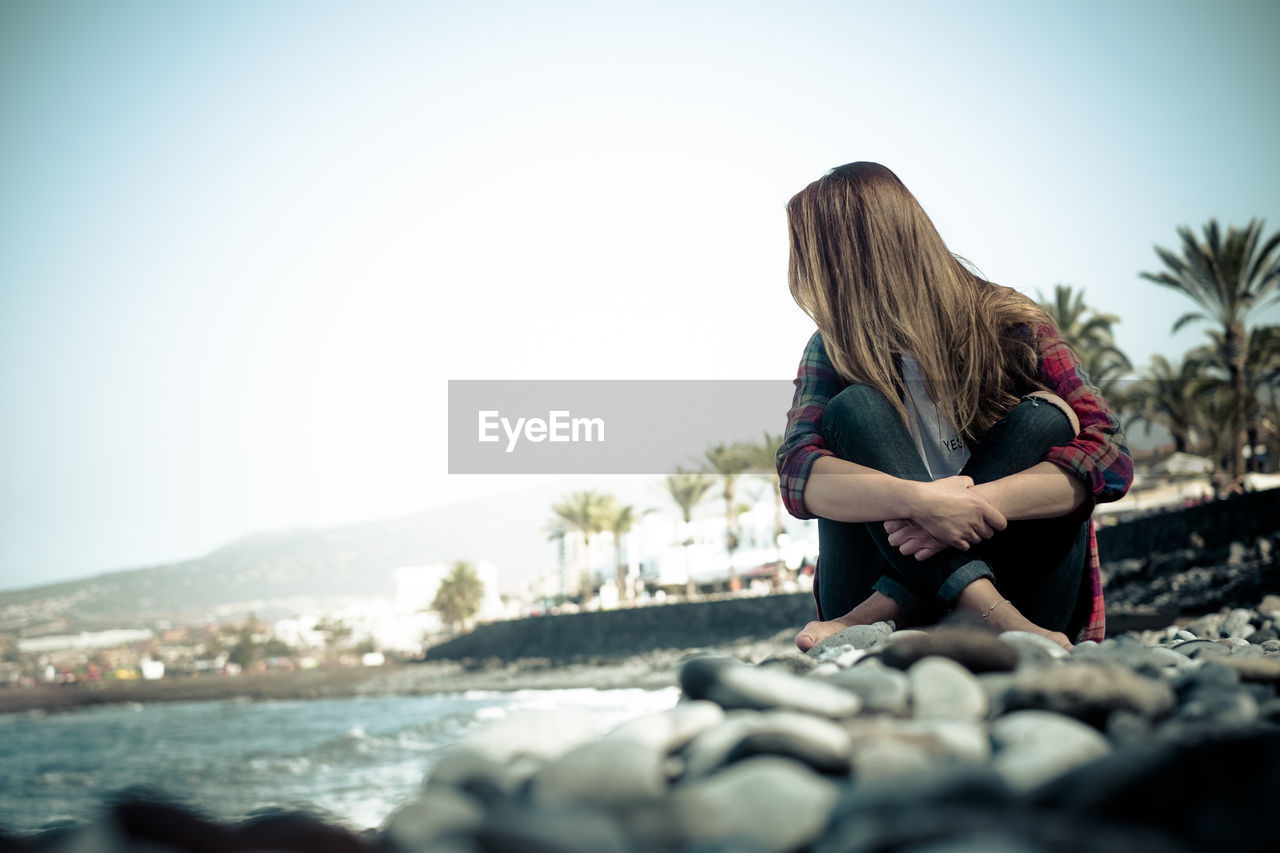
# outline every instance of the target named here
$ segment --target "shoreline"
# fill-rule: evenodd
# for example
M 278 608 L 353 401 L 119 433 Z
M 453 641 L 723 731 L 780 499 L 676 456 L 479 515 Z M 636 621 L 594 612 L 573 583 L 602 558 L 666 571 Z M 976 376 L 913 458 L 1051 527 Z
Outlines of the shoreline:
M 223 677 L 214 676 L 155 681 L 54 684 L 0 689 L 0 714 L 66 712 L 100 705 L 232 701 L 297 701 L 395 695 L 412 696 L 461 693 L 473 690 L 499 691 L 581 689 L 658 689 L 677 686 L 678 663 L 692 654 L 711 651 L 734 655 L 739 648 L 753 643 L 694 650 L 666 649 L 625 658 L 553 665 L 540 659 L 467 665 L 452 661 L 427 661 L 366 668 L 320 669 L 301 672 L 265 673 Z

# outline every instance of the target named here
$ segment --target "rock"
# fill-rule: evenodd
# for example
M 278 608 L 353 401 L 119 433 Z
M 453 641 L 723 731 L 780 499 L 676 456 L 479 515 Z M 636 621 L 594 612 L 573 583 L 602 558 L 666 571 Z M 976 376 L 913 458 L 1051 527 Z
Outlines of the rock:
M 1031 803 L 1040 809 L 1063 810 L 1090 822 L 1117 820 L 1133 825 L 1160 829 L 1181 843 L 1170 849 L 1185 850 L 1258 851 L 1274 849 L 1276 834 L 1274 809 L 1266 806 L 1272 792 L 1280 789 L 1280 734 L 1273 731 L 1221 731 L 1183 743 L 1156 743 L 1141 749 L 1122 750 L 1065 774 L 1036 792 Z
M 1006 631 L 999 635 L 999 640 L 1014 650 L 1017 657 L 1019 666 L 1042 666 L 1067 656 L 1068 651 L 1048 638 L 1028 632 L 1016 631 Z
M 1013 788 L 1027 790 L 1079 765 L 1108 754 L 1111 748 L 1105 738 L 1094 729 L 1073 719 L 1045 711 L 1025 710 L 1010 713 L 991 723 L 991 735 L 998 749 L 992 763 L 993 767 Z
M 718 724 L 725 719 L 725 711 L 713 702 L 697 700 L 681 702 L 669 710 L 646 715 L 624 722 L 609 733 L 606 737 L 636 740 L 664 755 L 681 748 L 701 732 Z
M 568 805 L 579 803 L 610 809 L 622 809 L 638 802 L 657 799 L 666 794 L 665 754 L 638 740 L 620 737 L 604 739 L 577 747 L 546 766 L 531 779 L 529 793 L 537 802 Z
M 923 658 L 933 656 L 951 659 L 974 673 L 1012 670 L 1018 663 L 1017 653 L 986 630 L 969 628 L 944 627 L 931 632 L 920 632 L 891 640 L 881 652 L 881 659 L 890 666 L 904 671 Z
M 806 654 L 802 653 L 798 650 L 768 657 L 759 662 L 757 666 L 768 667 L 777 667 L 796 675 L 803 675 L 812 670 L 816 664 L 815 660 Z
M 1192 633 L 1198 638 L 1209 639 L 1217 639 L 1221 636 L 1220 629 L 1228 615 L 1224 613 L 1215 613 L 1203 616 L 1193 621 L 1186 629 Z
M 574 747 L 596 739 L 601 734 L 599 725 L 593 717 L 584 710 L 566 708 L 557 710 L 527 710 L 514 713 L 469 734 L 459 742 L 459 746 L 476 751 L 502 763 L 511 762 L 524 757 L 546 762 L 558 757 Z
M 1257 616 L 1253 611 L 1241 608 L 1233 610 L 1226 618 L 1221 629 L 1221 633 L 1228 637 L 1235 637 L 1246 638 L 1256 630 L 1252 623 Z
M 669 799 L 668 816 L 679 837 L 692 844 L 731 843 L 736 839 L 753 842 L 769 850 L 792 851 L 811 843 L 824 829 L 839 795 L 836 786 L 799 764 L 784 758 L 762 756 L 742 761 L 715 775 L 678 787 Z
M 861 717 L 844 722 L 844 726 L 852 738 L 855 769 L 858 763 L 860 753 L 890 742 L 907 744 L 926 756 L 934 767 L 954 762 L 977 763 L 986 761 L 991 754 L 990 740 L 983 725 L 977 723 L 948 720 L 900 720 L 886 717 L 874 718 Z
M 835 718 L 851 716 L 860 710 L 859 698 L 849 691 L 817 678 L 802 678 L 778 670 L 750 667 L 725 658 L 701 657 L 690 660 L 680 670 L 680 685 L 689 698 L 711 700 L 726 709 L 789 709 Z
M 875 661 L 870 662 L 832 675 L 830 680 L 858 696 L 862 703 L 863 713 L 882 714 L 904 717 L 910 715 L 911 689 L 907 676 L 895 669 L 890 669 Z
M 1275 654 L 1280 653 L 1280 639 L 1274 640 L 1266 640 L 1262 645 L 1263 650 L 1268 654 Z
M 396 811 L 386 823 L 385 834 L 398 850 L 428 850 L 436 840 L 446 835 L 476 828 L 482 824 L 485 814 L 482 804 L 448 785 L 436 785 Z
M 852 764 L 854 777 L 861 783 L 903 776 L 922 776 L 928 774 L 936 764 L 926 750 L 918 744 L 899 740 L 874 740 L 859 746 L 854 752 Z
M 1222 646 L 1217 640 L 1198 639 L 1177 644 L 1171 648 L 1177 652 L 1195 658 L 1202 656 L 1212 657 L 1217 656 L 1224 656 L 1230 653 L 1230 648 Z
M 1028 708 L 1052 711 L 1081 719 L 1100 720 L 1114 710 L 1127 710 L 1146 717 L 1156 717 L 1171 711 L 1175 704 L 1174 692 L 1167 683 L 1142 677 L 1122 666 L 1100 662 L 1089 661 L 1049 668 L 1020 671 L 1003 697 L 1003 704 L 1010 709 Z
M 948 658 L 932 656 L 918 661 L 906 672 L 911 688 L 914 715 L 921 719 L 947 719 L 977 721 L 984 717 L 989 706 L 986 694 L 973 675 L 961 665 Z
M 1257 608 L 1258 612 L 1272 619 L 1280 619 L 1280 595 L 1268 594 L 1262 599 Z
M 823 653 L 832 648 L 848 645 L 856 649 L 871 649 L 881 644 L 893 631 L 893 624 L 889 622 L 879 622 L 869 625 L 858 625 L 845 628 L 828 637 L 808 650 L 807 654 L 821 660 Z
M 526 803 L 507 803 L 491 812 L 482 827 L 474 833 L 480 848 L 485 851 L 511 851 L 537 851 L 541 853 L 625 853 L 632 848 L 619 823 L 606 813 L 585 808 Z
M 824 718 L 784 711 L 736 712 L 721 724 L 702 733 L 689 744 L 685 754 L 685 779 L 702 777 L 733 761 L 755 755 L 770 754 L 793 758 L 821 772 L 840 773 L 849 771 L 853 739 L 844 728 Z
M 1178 630 L 1174 636 L 1179 639 L 1186 640 L 1192 640 L 1199 639 L 1192 632 L 1185 630 Z

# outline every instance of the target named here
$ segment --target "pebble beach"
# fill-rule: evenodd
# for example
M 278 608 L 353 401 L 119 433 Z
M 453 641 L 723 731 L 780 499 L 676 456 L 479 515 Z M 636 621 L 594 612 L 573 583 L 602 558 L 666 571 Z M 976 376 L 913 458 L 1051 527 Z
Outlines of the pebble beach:
M 470 734 L 444 752 L 415 799 L 399 808 L 379 830 L 358 833 L 302 812 L 269 812 L 235 825 L 211 821 L 179 805 L 140 800 L 115 802 L 102 822 L 4 842 L 0 849 L 65 850 L 638 851 L 909 851 L 915 853 L 1094 851 L 1272 850 L 1280 839 L 1268 806 L 1280 790 L 1280 597 L 1266 596 L 1256 607 L 1227 609 L 1170 626 L 1077 645 L 1070 653 L 1040 636 L 953 622 L 928 630 L 895 630 L 891 622 L 849 628 L 803 654 L 790 647 L 790 635 L 685 654 L 670 669 L 682 692 L 676 707 L 637 718 L 606 732 L 579 711 L 523 711 Z

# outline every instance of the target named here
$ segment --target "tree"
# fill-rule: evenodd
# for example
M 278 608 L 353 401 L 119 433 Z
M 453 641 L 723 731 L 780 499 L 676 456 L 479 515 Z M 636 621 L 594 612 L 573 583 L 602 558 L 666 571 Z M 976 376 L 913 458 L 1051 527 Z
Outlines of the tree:
M 1222 334 L 1217 343 L 1222 361 L 1226 365 L 1231 394 L 1228 452 L 1231 457 L 1231 475 L 1237 482 L 1244 477 L 1243 447 L 1248 407 L 1245 377 L 1245 361 L 1248 350 L 1248 322 L 1254 313 L 1274 302 L 1280 293 L 1280 233 L 1262 239 L 1263 222 L 1253 218 L 1244 229 L 1229 225 L 1224 238 L 1216 221 L 1212 219 L 1204 226 L 1204 241 L 1199 240 L 1189 227 L 1180 227 L 1181 256 L 1158 246 L 1154 249 L 1165 267 L 1165 271 L 1141 273 L 1143 278 L 1178 291 L 1192 300 L 1201 310 L 1185 313 L 1172 326 L 1174 333 L 1191 322 L 1210 321 L 1218 325 Z
M 722 482 L 725 505 L 726 533 L 726 547 L 729 558 L 729 589 L 736 589 L 738 585 L 736 569 L 733 563 L 733 555 L 738 543 L 737 530 L 737 507 L 735 501 L 735 488 L 737 478 L 752 468 L 753 456 L 750 445 L 736 443 L 728 445 L 721 443 L 707 450 L 704 457 L 708 472 L 719 476 Z
M 780 487 L 780 479 L 776 464 L 777 451 L 783 440 L 783 436 L 765 431 L 760 443 L 752 446 L 752 460 L 751 471 L 762 475 L 771 483 L 774 500 L 774 542 L 776 547 L 780 547 L 780 541 L 784 532 L 783 517 L 783 505 Z
M 1243 369 L 1243 383 L 1246 391 L 1245 430 L 1247 446 L 1252 449 L 1258 442 L 1260 430 L 1270 430 L 1264 422 L 1264 414 L 1275 402 L 1280 389 L 1280 326 L 1260 326 L 1250 330 Z M 1197 360 L 1205 372 L 1204 384 L 1215 393 L 1232 401 L 1229 370 L 1222 360 L 1224 349 L 1221 332 L 1209 330 L 1211 344 L 1194 349 L 1187 357 Z M 1253 456 L 1251 450 L 1249 457 L 1251 469 Z
M 695 592 L 695 585 L 689 565 L 688 547 L 691 543 L 687 535 L 687 526 L 691 523 L 693 510 L 703 499 L 714 484 L 714 478 L 702 472 L 690 472 L 678 467 L 675 473 L 667 476 L 665 480 L 665 486 L 672 499 L 680 509 L 686 530 L 685 538 L 681 542 L 684 553 L 686 580 L 686 595 L 692 597 Z
M 1176 368 L 1164 356 L 1156 354 L 1145 372 L 1130 388 L 1127 402 L 1134 413 L 1127 424 L 1145 423 L 1148 433 L 1151 425 L 1159 425 L 1168 429 L 1173 437 L 1176 452 L 1187 452 L 1192 448 L 1202 417 L 1206 387 L 1200 360 L 1192 355 L 1185 356 Z
M 470 562 L 456 560 L 447 576 L 442 579 L 430 609 L 438 613 L 448 632 L 453 635 L 463 624 L 477 613 L 484 593 L 484 585 Z
M 615 551 L 616 581 L 620 600 L 626 600 L 631 598 L 629 586 L 627 582 L 627 568 L 622 559 L 622 537 L 634 527 L 636 519 L 633 506 L 627 505 L 620 505 L 612 501 L 605 511 L 604 528 L 613 535 Z
M 1117 383 L 1121 376 L 1133 369 L 1129 359 L 1116 345 L 1112 327 L 1121 320 L 1117 315 L 1102 313 L 1085 303 L 1083 289 L 1077 291 L 1069 285 L 1056 284 L 1052 301 L 1040 296 L 1039 303 L 1050 316 L 1063 338 L 1076 352 L 1089 378 L 1105 397 L 1115 402 L 1117 398 Z
M 556 530 L 582 533 L 584 543 L 580 581 L 582 603 L 586 603 L 591 598 L 590 557 L 590 545 L 592 536 L 606 530 L 606 521 L 614 505 L 613 496 L 593 491 L 579 491 L 570 494 L 560 502 L 552 506 L 553 518 L 551 530 L 554 538 Z

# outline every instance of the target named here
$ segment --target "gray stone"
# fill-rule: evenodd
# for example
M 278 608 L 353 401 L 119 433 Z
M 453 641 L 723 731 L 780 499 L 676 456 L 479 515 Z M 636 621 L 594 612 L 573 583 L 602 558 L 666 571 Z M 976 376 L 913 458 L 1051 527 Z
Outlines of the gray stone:
M 855 751 L 853 757 L 853 776 L 861 783 L 903 776 L 924 776 L 935 767 L 935 761 L 921 745 L 903 740 L 886 739 L 873 741 L 860 745 Z
M 1194 658 L 1202 656 L 1224 656 L 1230 654 L 1230 649 L 1220 644 L 1217 640 L 1203 639 L 1181 642 L 1173 646 L 1173 650 L 1181 654 Z
M 992 763 L 993 768 L 1014 788 L 1025 790 L 1053 778 L 1074 767 L 1110 753 L 1110 744 L 1098 731 L 1076 720 L 1045 711 L 1026 710 L 1009 713 L 991 724 L 991 736 L 998 749 Z
M 426 850 L 441 836 L 478 827 L 483 821 L 485 813 L 480 803 L 450 786 L 440 785 L 432 787 L 412 801 L 397 810 L 386 823 L 385 834 L 398 850 Z
M 546 766 L 531 779 L 530 795 L 539 802 L 568 805 L 579 803 L 610 809 L 620 809 L 638 802 L 657 799 L 666 794 L 665 754 L 638 740 L 617 737 L 604 739 L 577 747 Z
M 1252 624 L 1257 615 L 1251 610 L 1240 608 L 1231 611 L 1224 622 L 1221 631 L 1226 637 L 1235 637 L 1246 638 L 1257 629 Z
M 725 712 L 719 705 L 708 701 L 695 700 L 681 702 L 671 709 L 646 715 L 624 722 L 609 733 L 606 738 L 620 738 L 638 741 L 663 755 L 680 749 L 702 731 L 717 725 L 724 720 Z
M 1194 634 L 1199 638 L 1212 640 L 1217 639 L 1221 636 L 1220 630 L 1227 617 L 1226 613 L 1214 613 L 1200 617 L 1187 626 L 1187 630 Z
M 1020 665 L 1040 666 L 1047 662 L 1067 657 L 1069 651 L 1046 637 L 1034 633 L 1019 631 L 1007 631 L 999 634 L 999 639 L 1016 650 Z
M 1280 595 L 1268 594 L 1262 600 L 1257 608 L 1260 613 L 1272 619 L 1280 619 Z
M 796 675 L 804 675 L 813 669 L 816 663 L 814 659 L 796 650 L 770 656 L 758 662 L 757 666 L 768 667 L 777 667 Z
M 1253 656 L 1242 656 L 1238 653 L 1229 657 L 1215 660 L 1214 663 L 1229 667 L 1237 671 L 1244 681 L 1273 683 L 1280 682 L 1280 661 L 1272 658 Z
M 1176 705 L 1173 690 L 1167 682 L 1143 677 L 1122 666 L 1098 661 L 1084 661 L 1056 667 L 1021 671 L 1003 697 L 1004 706 L 1011 709 L 1026 708 L 1041 709 L 1079 718 L 1101 718 L 1112 711 L 1123 709 L 1148 717 L 1155 717 L 1169 712 Z
M 901 720 L 887 717 L 873 718 L 864 717 L 844 722 L 844 726 L 853 739 L 853 753 L 856 767 L 859 753 L 885 743 L 898 742 L 909 745 L 929 758 L 932 764 L 957 762 L 972 763 L 985 762 L 990 756 L 990 740 L 984 726 L 978 723 L 949 720 Z
M 1268 640 L 1262 644 L 1262 648 L 1267 654 L 1272 655 L 1280 653 L 1280 639 Z
M 1186 640 L 1193 640 L 1198 639 L 1194 633 L 1186 630 L 1178 630 L 1174 636 L 1179 639 Z
M 881 653 L 882 660 L 889 666 L 905 670 L 924 658 L 935 656 L 951 659 L 974 673 L 1012 670 L 1017 664 L 1017 654 L 988 631 L 979 628 L 943 627 L 933 631 L 891 640 Z
M 788 711 L 767 711 L 763 712 L 735 712 L 719 725 L 700 733 L 686 748 L 684 777 L 688 779 L 706 776 L 726 764 L 751 755 L 770 754 L 793 758 L 822 772 L 848 772 L 853 738 L 844 728 L 827 719 Z
M 879 622 L 869 625 L 858 625 L 845 628 L 828 637 L 808 650 L 807 654 L 820 659 L 825 651 L 832 648 L 849 645 L 857 649 L 871 649 L 881 644 L 893 631 L 894 625 L 890 622 Z
M 850 716 L 857 713 L 860 708 L 858 697 L 849 691 L 817 678 L 796 676 L 777 670 L 747 666 L 724 658 L 701 657 L 688 661 L 682 668 L 680 674 L 681 687 L 689 698 L 710 700 L 727 709 L 789 709 L 835 718 Z
M 951 659 L 933 656 L 925 658 L 912 665 L 906 674 L 911 686 L 913 711 L 917 718 L 951 719 L 976 721 L 985 717 L 988 707 L 987 696 L 975 677 L 965 668 Z
M 681 838 L 692 844 L 716 842 L 725 843 L 738 839 L 758 844 L 769 850 L 790 851 L 803 847 L 816 839 L 825 827 L 839 796 L 837 787 L 800 764 L 783 758 L 763 756 L 741 761 L 715 775 L 678 787 L 669 799 L 668 818 Z
M 541 761 L 548 761 L 558 757 L 574 747 L 597 738 L 601 734 L 598 722 L 584 710 L 565 708 L 557 710 L 529 710 L 519 711 L 470 733 L 459 742 L 459 746 L 479 752 L 500 762 L 508 762 L 521 758 L 530 758 Z
M 483 825 L 474 832 L 483 851 L 537 851 L 541 853 L 626 853 L 631 847 L 619 823 L 607 813 L 590 809 L 518 802 L 504 805 L 490 813 Z
M 890 669 L 875 661 L 864 664 L 831 676 L 832 682 L 844 687 L 858 696 L 862 703 L 863 713 L 886 714 L 903 717 L 910 715 L 911 689 L 907 676 L 895 669 Z

